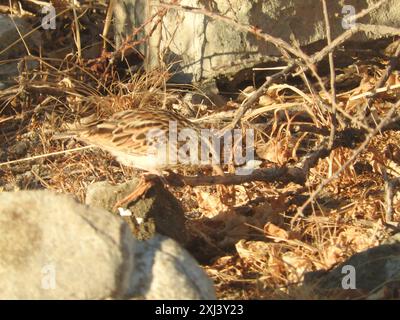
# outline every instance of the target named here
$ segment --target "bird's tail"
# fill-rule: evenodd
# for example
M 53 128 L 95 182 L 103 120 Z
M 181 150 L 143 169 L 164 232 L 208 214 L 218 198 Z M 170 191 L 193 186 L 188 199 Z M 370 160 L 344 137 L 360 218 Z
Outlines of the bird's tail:
M 99 122 L 98 118 L 94 115 L 92 115 L 87 117 L 83 118 L 76 122 L 72 123 L 65 123 L 62 127 L 63 132 L 58 132 L 53 135 L 53 139 L 57 140 L 62 139 L 75 138 L 79 137 L 80 133 L 87 130 L 89 126 L 90 127 Z

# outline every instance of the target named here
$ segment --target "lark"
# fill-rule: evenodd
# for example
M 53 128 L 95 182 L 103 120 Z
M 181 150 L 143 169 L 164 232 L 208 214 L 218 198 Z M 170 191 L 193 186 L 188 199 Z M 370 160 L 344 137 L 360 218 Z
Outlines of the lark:
M 187 119 L 174 112 L 162 109 L 140 108 L 118 112 L 105 119 L 99 118 L 95 115 L 82 119 L 78 122 L 68 126 L 69 135 L 86 144 L 93 145 L 112 154 L 121 164 L 144 171 L 149 176 L 156 176 L 161 177 L 182 164 L 171 158 L 171 155 L 176 154 L 182 145 L 182 141 L 174 145 L 169 139 L 171 127 L 178 135 L 183 129 L 196 136 L 197 141 L 201 141 L 201 127 Z M 135 200 L 147 191 L 152 185 L 152 180 L 142 177 L 141 181 L 135 191 L 117 203 L 117 207 Z M 223 171 L 219 165 L 212 165 L 218 175 L 224 175 Z M 159 145 L 164 147 L 164 152 L 160 153 Z M 213 146 L 207 142 L 209 149 Z M 167 139 L 160 143 L 160 139 Z M 216 152 L 214 149 L 209 152 Z

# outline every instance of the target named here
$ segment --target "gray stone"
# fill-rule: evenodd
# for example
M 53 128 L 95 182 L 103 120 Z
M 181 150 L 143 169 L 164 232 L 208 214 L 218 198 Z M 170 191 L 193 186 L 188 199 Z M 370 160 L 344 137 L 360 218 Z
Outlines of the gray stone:
M 211 282 L 192 257 L 174 241 L 165 237 L 158 235 L 148 242 L 139 242 L 133 238 L 127 225 L 120 219 L 104 210 L 79 204 L 69 196 L 59 195 L 46 191 L 23 191 L 11 193 L 0 192 L 0 299 L 110 299 L 133 298 L 158 299 L 215 299 L 215 293 Z
M 33 47 L 38 47 L 40 43 L 40 36 L 38 32 L 32 32 L 32 25 L 22 18 L 0 14 L 0 43 L 2 44 L 0 54 L 0 59 L 6 59 L 17 58 L 22 56 L 27 55 L 26 49 L 17 30 L 24 36 L 24 40 L 30 50 Z
M 212 282 L 207 277 L 202 269 L 195 267 L 197 263 L 186 251 L 173 240 L 160 235 L 158 235 L 147 241 L 139 242 L 136 250 L 135 257 L 136 264 L 135 267 L 137 271 L 134 275 L 133 284 L 135 288 L 135 295 L 146 297 L 148 299 L 216 299 Z
M 257 39 L 252 35 L 220 20 L 213 20 L 201 14 L 195 14 L 171 9 L 163 19 L 162 26 L 157 28 L 153 33 L 147 46 L 142 45 L 141 49 L 147 60 L 147 67 L 151 68 L 160 64 L 159 57 L 163 56 L 163 60 L 168 63 L 180 61 L 177 65 L 179 72 L 175 77 L 175 81 L 184 83 L 195 82 L 225 74 L 232 74 L 261 62 L 270 61 L 271 57 L 280 53 L 273 44 Z M 205 8 L 210 11 L 217 12 L 242 24 L 255 26 L 269 34 L 290 43 L 293 34 L 301 46 L 306 46 L 325 39 L 325 25 L 321 2 L 314 0 L 273 0 L 265 1 L 243 0 L 216 0 L 211 2 L 199 0 L 181 0 L 179 5 L 201 8 Z M 122 0 L 117 2 L 115 10 L 117 43 L 121 43 L 126 35 L 131 35 L 132 27 L 137 27 L 145 23 L 160 7 L 155 6 L 156 1 L 138 0 Z M 344 15 L 342 11 L 344 4 L 354 6 L 356 14 L 375 2 L 369 0 L 351 0 L 347 1 L 332 1 L 328 2 L 333 39 L 344 32 L 342 24 Z M 400 27 L 400 1 L 392 0 L 388 3 L 361 20 L 361 22 L 396 27 Z M 358 34 L 351 39 L 357 41 L 364 41 L 368 39 L 365 34 Z M 146 25 L 145 31 L 148 35 L 154 28 L 151 23 Z M 144 32 L 138 34 L 138 38 L 143 38 Z
M 123 219 L 127 222 L 136 238 L 140 240 L 146 240 L 151 238 L 157 233 L 167 236 L 175 240 L 182 245 L 186 245 L 189 240 L 189 236 L 186 227 L 186 219 L 182 208 L 178 200 L 167 190 L 163 187 L 161 183 L 157 182 L 153 187 L 137 200 L 125 205 L 126 212 L 130 216 L 123 216 Z M 85 203 L 92 206 L 102 208 L 108 211 L 117 214 L 121 214 L 113 209 L 116 203 L 134 191 L 137 186 L 139 179 L 134 179 L 130 181 L 119 185 L 112 185 L 107 182 L 100 182 L 94 183 L 88 186 L 86 196 Z
M 130 234 L 129 229 L 124 223 L 105 211 L 80 205 L 70 197 L 37 191 L 24 191 L 12 193 L 0 193 L 0 266 L 0 280 L 1 286 L 0 299 L 100 299 L 109 297 L 122 298 L 129 287 L 129 278 L 133 269 L 133 255 L 135 243 Z
M 0 14 L 0 41 L 1 45 L 0 54 L 0 60 L 4 60 L 20 58 L 24 57 L 28 55 L 26 48 L 18 32 L 19 31 L 24 37 L 24 42 L 30 51 L 39 47 L 41 42 L 40 33 L 37 31 L 32 32 L 33 28 L 32 25 L 22 18 Z M 18 61 L 11 61 L 11 62 L 0 64 L 0 87 L 5 88 L 13 83 L 13 78 L 19 74 L 18 65 Z M 26 69 L 31 69 L 37 66 L 39 62 L 28 59 L 25 64 Z
M 347 260 L 331 270 L 328 271 L 322 270 L 305 274 L 304 285 L 312 290 L 322 297 L 335 297 L 339 296 L 344 297 L 358 292 L 360 295 L 365 297 L 382 288 L 400 290 L 400 243 L 395 241 L 394 244 L 387 244 L 378 246 L 356 254 L 351 257 Z M 344 279 L 346 275 L 354 277 L 355 288 L 351 288 L 348 290 L 343 289 L 342 281 L 346 280 L 345 283 L 350 283 L 350 279 Z
M 9 153 L 13 155 L 17 158 L 24 157 L 27 153 L 29 147 L 29 143 L 26 141 L 18 141 L 9 148 Z

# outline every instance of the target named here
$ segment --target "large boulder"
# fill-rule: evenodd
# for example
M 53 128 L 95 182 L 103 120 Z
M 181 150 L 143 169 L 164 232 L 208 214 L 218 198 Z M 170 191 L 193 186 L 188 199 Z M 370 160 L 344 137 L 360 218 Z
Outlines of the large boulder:
M 141 48 L 147 59 L 148 68 L 160 65 L 159 56 L 163 57 L 165 63 L 178 62 L 180 73 L 173 79 L 179 82 L 194 82 L 222 75 L 233 74 L 246 67 L 270 60 L 272 56 L 281 54 L 274 45 L 264 41 L 219 19 L 214 20 L 201 14 L 197 14 L 171 9 L 163 19 L 162 23 L 154 32 L 152 23 L 146 23 L 145 32 L 139 33 L 137 37 L 143 37 L 145 33 L 151 35 L 148 45 Z M 300 46 L 308 46 L 326 38 L 325 25 L 321 1 L 311 0 L 275 0 L 265 1 L 243 0 L 217 0 L 213 1 L 191 0 L 181 0 L 180 5 L 206 9 L 220 14 L 237 21 L 242 24 L 256 27 L 271 35 L 284 40 L 290 43 L 292 35 L 296 38 Z M 131 35 L 133 28 L 145 24 L 152 15 L 161 8 L 156 6 L 157 1 L 137 0 L 118 0 L 115 9 L 115 29 L 117 37 L 117 43 L 120 44 L 127 35 Z M 330 21 L 333 37 L 343 33 L 348 25 L 343 19 L 352 12 L 352 5 L 355 14 L 377 2 L 369 0 L 348 0 L 345 4 L 341 1 L 327 1 L 329 9 Z M 400 27 L 400 2 L 396 0 L 390 0 L 388 4 L 384 5 L 361 20 L 361 22 L 396 27 Z M 365 41 L 374 35 L 357 34 L 352 40 L 357 41 Z
M 330 270 L 320 270 L 305 274 L 305 278 L 304 285 L 307 291 L 313 292 L 322 298 L 347 298 L 390 299 L 397 298 L 400 291 L 400 234 L 397 234 L 381 245 L 353 255 L 349 259 Z
M 132 298 L 161 299 L 214 299 L 215 295 L 212 283 L 190 255 L 173 240 L 158 235 L 147 242 L 140 242 L 132 237 L 129 227 L 123 220 L 102 209 L 81 205 L 70 196 L 60 195 L 45 191 L 0 192 L 0 299 L 109 299 Z

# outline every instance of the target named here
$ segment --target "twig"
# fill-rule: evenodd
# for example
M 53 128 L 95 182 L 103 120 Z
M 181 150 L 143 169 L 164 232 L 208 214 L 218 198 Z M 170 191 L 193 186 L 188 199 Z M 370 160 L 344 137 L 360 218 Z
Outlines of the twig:
M 352 101 L 360 99 L 366 97 L 368 98 L 369 97 L 373 98 L 376 94 L 385 92 L 389 90 L 392 90 L 400 88 L 400 84 L 395 84 L 397 85 L 394 85 L 383 87 L 376 88 L 371 91 L 367 91 L 361 94 L 356 95 L 349 98 L 349 101 Z
M 39 155 L 25 158 L 21 159 L 14 160 L 1 163 L 0 162 L 0 167 L 3 166 L 9 165 L 22 162 L 25 162 L 42 158 L 45 158 L 50 156 L 64 154 L 79 151 L 86 149 L 92 148 L 95 147 L 91 145 L 89 146 L 80 147 L 72 149 L 71 149 L 55 152 Z
M 350 17 L 349 22 L 354 22 L 369 14 L 371 12 L 381 7 L 382 5 L 387 3 L 389 1 L 387 0 L 382 0 L 378 2 L 365 9 L 364 9 L 357 14 L 353 16 Z
M 330 74 L 331 96 L 332 107 L 331 118 L 331 130 L 329 142 L 329 147 L 333 146 L 337 123 L 336 116 L 337 103 L 336 98 L 336 89 L 335 85 L 336 79 L 335 68 L 333 56 L 333 50 L 328 55 L 330 70 Z M 329 16 L 327 7 L 326 0 L 322 0 L 324 17 L 325 18 L 326 32 L 328 47 L 332 42 L 331 33 L 331 29 L 329 20 Z
M 386 82 L 390 76 L 393 70 L 397 67 L 399 63 L 400 51 L 400 42 L 393 56 L 393 57 L 390 58 L 390 62 L 384 73 L 381 78 L 378 82 L 377 84 L 377 88 L 379 88 L 383 86 Z
M 79 19 L 76 10 L 75 4 L 76 3 L 72 2 L 72 8 L 74 19 L 75 31 L 72 29 L 74 37 L 76 48 L 77 46 L 77 56 L 79 61 L 80 61 L 82 56 L 81 43 L 80 29 L 79 24 Z
M 106 17 L 104 22 L 104 26 L 102 34 L 103 42 L 103 51 L 107 50 L 106 49 L 107 41 L 106 42 L 107 37 L 110 27 L 112 19 L 114 7 L 115 7 L 115 0 L 109 0 L 109 2 L 107 10 Z
M 222 185 L 237 185 L 249 182 L 261 181 L 266 182 L 279 182 L 286 183 L 293 182 L 302 185 L 306 182 L 306 176 L 301 174 L 299 168 L 280 167 L 275 168 L 259 169 L 254 170 L 251 174 L 246 175 L 226 174 L 223 176 L 219 175 L 209 176 L 197 176 L 193 177 L 180 175 L 181 174 L 172 173 L 168 176 L 163 178 L 170 185 L 181 187 L 186 186 Z
M 26 42 L 24 38 L 26 37 L 22 35 L 19 28 L 15 22 L 13 15 L 9 15 L 10 18 L 19 36 L 21 41 L 22 41 L 28 56 L 31 56 L 31 54 Z M 11 0 L 10 2 L 10 8 L 11 6 Z
M 4 122 L 6 122 L 10 120 L 12 120 L 16 118 L 16 116 L 11 116 L 4 118 L 0 119 L 0 124 Z
M 56 96 L 64 96 L 68 95 L 77 97 L 81 97 L 83 95 L 81 95 L 74 90 L 73 89 L 63 88 L 52 87 L 47 84 L 30 84 L 26 83 L 22 85 L 23 89 L 27 91 L 27 92 L 40 94 Z
M 320 62 L 328 53 L 332 51 L 337 47 L 341 45 L 356 34 L 360 32 L 369 33 L 373 33 L 374 35 L 387 37 L 390 36 L 400 36 L 400 29 L 386 26 L 373 25 L 363 24 L 356 24 L 354 27 L 346 31 L 332 41 L 331 45 L 328 45 L 318 52 L 311 56 L 311 62 L 316 63 Z

